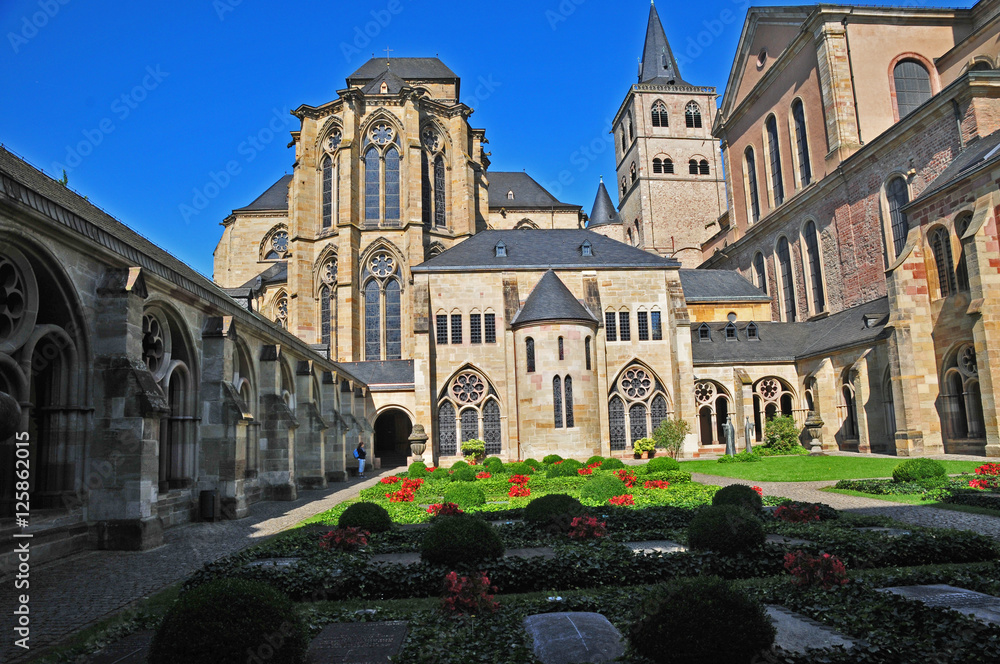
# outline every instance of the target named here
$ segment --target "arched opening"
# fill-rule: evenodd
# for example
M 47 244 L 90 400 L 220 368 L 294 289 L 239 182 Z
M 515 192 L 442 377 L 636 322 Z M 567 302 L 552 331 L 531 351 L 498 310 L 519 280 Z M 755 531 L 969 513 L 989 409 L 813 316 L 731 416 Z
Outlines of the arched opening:
M 382 412 L 376 419 L 374 427 L 374 456 L 379 458 L 383 468 L 405 465 L 409 452 L 409 443 L 408 439 L 412 430 L 412 424 L 408 415 L 400 409 L 391 408 Z

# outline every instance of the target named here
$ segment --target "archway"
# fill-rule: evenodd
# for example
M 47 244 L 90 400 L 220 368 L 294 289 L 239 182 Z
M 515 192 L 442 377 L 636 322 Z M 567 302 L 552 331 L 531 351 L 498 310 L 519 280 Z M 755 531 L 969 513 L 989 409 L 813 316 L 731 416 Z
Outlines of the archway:
M 408 415 L 402 410 L 391 408 L 384 411 L 377 417 L 374 427 L 374 445 L 373 456 L 380 458 L 382 467 L 391 467 L 405 465 L 409 452 L 409 445 L 408 438 L 412 430 L 412 424 Z

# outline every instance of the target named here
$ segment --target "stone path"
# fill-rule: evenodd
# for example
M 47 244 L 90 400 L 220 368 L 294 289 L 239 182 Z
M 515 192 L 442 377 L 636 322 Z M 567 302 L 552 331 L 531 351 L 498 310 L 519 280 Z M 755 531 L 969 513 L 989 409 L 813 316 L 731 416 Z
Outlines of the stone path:
M 260 543 L 265 539 L 311 516 L 329 509 L 343 501 L 357 496 L 361 490 L 376 485 L 381 477 L 391 475 L 396 469 L 390 469 L 364 480 L 354 478 L 319 491 L 299 491 L 299 500 L 288 502 L 269 501 L 252 505 L 250 517 L 233 521 L 191 523 L 164 531 L 164 545 L 146 552 L 88 551 L 32 568 L 30 581 L 31 639 L 31 656 L 37 656 L 42 649 L 185 578 L 207 563 Z M 0 662 L 21 662 L 27 659 L 24 653 L 12 645 L 13 624 L 7 607 L 14 606 L 13 580 L 8 577 L 0 585 L 0 607 L 4 608 L 0 621 L 3 638 L 0 642 Z

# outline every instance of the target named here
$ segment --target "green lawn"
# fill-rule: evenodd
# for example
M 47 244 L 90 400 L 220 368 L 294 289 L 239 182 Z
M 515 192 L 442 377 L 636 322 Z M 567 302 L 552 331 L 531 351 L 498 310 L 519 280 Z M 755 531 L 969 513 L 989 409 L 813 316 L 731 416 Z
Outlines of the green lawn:
M 905 459 L 901 458 L 868 458 L 861 456 L 791 456 L 787 457 L 765 457 L 762 462 L 721 464 L 714 460 L 695 460 L 682 462 L 682 469 L 689 472 L 757 481 L 810 481 L 877 478 L 890 477 L 894 468 Z M 949 461 L 941 461 L 949 474 L 972 472 L 986 461 Z
M 917 494 L 876 495 L 858 491 L 828 487 L 819 490 L 824 492 L 869 498 L 878 500 L 939 508 L 954 511 L 1000 517 L 1000 511 L 975 506 L 946 503 L 930 500 L 923 500 L 923 494 Z

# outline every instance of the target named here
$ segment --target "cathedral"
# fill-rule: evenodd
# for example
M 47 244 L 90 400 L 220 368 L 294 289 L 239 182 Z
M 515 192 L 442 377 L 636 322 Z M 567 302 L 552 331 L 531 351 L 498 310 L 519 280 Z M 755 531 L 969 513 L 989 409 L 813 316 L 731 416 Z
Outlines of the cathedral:
M 681 418 L 692 426 L 679 455 L 690 458 L 723 453 L 727 420 L 761 440 L 768 418 L 788 414 L 824 449 L 909 456 L 944 452 L 1000 457 L 997 411 L 1000 383 L 991 378 L 1000 344 L 998 204 L 1000 200 L 1000 0 L 982 0 L 970 9 L 877 8 L 827 5 L 749 9 L 724 94 L 684 79 L 655 5 L 650 8 L 638 78 L 626 91 L 613 121 L 616 178 L 598 184 L 591 209 L 560 201 L 527 173 L 492 171 L 485 129 L 472 127 L 459 76 L 438 58 L 374 58 L 349 75 L 334 100 L 295 108 L 294 170 L 224 219 L 211 281 L 7 150 L 0 149 L 0 391 L 17 401 L 34 462 L 30 483 L 41 560 L 84 548 L 146 549 L 162 543 L 164 529 L 194 519 L 241 518 L 257 500 L 294 500 L 300 491 L 343 480 L 357 468 L 349 450 L 364 441 L 382 467 L 412 461 L 411 443 L 426 441 L 425 461 L 444 465 L 461 458 L 461 442 L 481 438 L 489 454 L 509 459 L 627 455 L 666 418 Z M 12 529 L 16 491 L 10 478 L 0 478 L 0 532 Z M 0 445 L 3 467 L 13 466 L 14 446 Z

